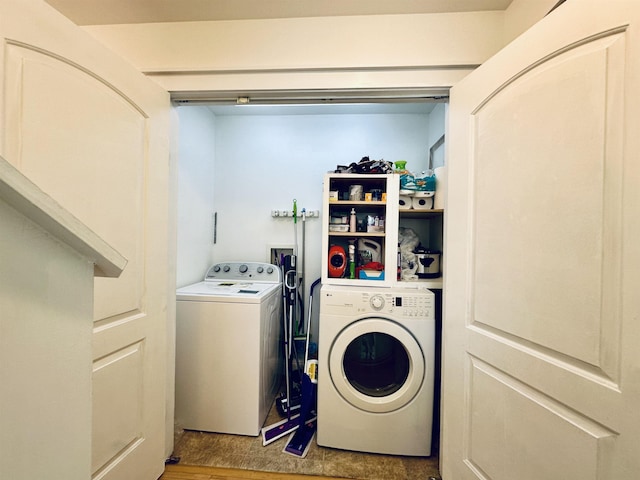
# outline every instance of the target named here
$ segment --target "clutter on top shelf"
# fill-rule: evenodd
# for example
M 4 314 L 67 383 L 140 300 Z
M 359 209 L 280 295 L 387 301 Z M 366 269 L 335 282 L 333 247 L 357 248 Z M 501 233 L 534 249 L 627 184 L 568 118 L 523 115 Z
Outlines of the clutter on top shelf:
M 347 166 L 341 165 L 337 165 L 333 173 L 358 174 L 382 174 L 393 173 L 393 167 L 392 163 L 384 160 L 371 160 L 368 156 L 364 156 L 358 163 L 354 162 Z

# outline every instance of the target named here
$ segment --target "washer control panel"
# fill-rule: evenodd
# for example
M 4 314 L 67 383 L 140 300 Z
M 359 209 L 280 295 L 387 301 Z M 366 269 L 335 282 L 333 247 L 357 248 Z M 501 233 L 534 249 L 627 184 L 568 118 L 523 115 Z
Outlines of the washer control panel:
M 385 300 L 383 295 L 376 294 L 372 296 L 371 296 L 369 300 L 371 308 L 376 311 L 382 311 L 385 305 Z
M 240 280 L 250 280 L 253 282 L 258 282 L 281 283 L 282 273 L 279 267 L 273 264 L 258 262 L 226 262 L 212 265 L 208 270 L 204 279 L 205 281 L 210 280 L 214 280 L 218 281 L 223 280 L 235 281 Z
M 321 305 L 322 313 L 343 315 L 382 314 L 392 315 L 398 318 L 433 318 L 435 311 L 435 298 L 434 293 L 426 289 L 420 290 L 395 288 L 373 289 L 331 286 L 324 286 L 322 290 L 322 301 Z
M 428 317 L 433 315 L 435 298 L 433 292 L 428 292 L 432 295 L 423 295 L 415 294 L 411 295 L 395 296 L 394 299 L 394 304 L 396 308 L 396 314 L 400 311 L 402 316 L 407 317 L 420 317 L 424 316 Z

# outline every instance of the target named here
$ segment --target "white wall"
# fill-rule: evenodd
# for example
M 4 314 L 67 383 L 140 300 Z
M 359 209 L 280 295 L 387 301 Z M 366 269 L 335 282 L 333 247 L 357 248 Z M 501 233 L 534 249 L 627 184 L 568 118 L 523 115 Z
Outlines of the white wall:
M 16 202 L 17 195 L 3 183 L 3 196 L 0 200 L 0 223 L 2 227 L 0 238 L 0 263 L 3 269 L 0 284 L 0 377 L 0 448 L 5 458 L 0 463 L 0 479 L 55 478 L 73 480 L 91 479 L 92 411 L 91 407 L 93 286 L 93 264 L 32 220 L 25 217 L 6 201 Z M 39 214 L 40 204 L 32 210 Z
M 204 107 L 177 107 L 179 122 L 178 196 L 177 243 L 177 287 L 201 281 L 204 276 L 208 265 L 212 262 L 213 214 L 214 167 L 216 138 L 215 133 L 215 117 L 208 108 Z
M 293 245 L 295 238 L 292 218 L 272 218 L 271 210 L 291 209 L 295 197 L 299 209 L 322 210 L 322 183 L 324 174 L 337 166 L 359 161 L 363 156 L 391 161 L 406 160 L 408 169 L 419 172 L 427 168 L 430 131 L 435 130 L 436 140 L 444 129 L 438 105 L 432 114 L 345 114 L 285 115 L 219 115 L 214 118 L 205 107 L 180 107 L 179 211 L 178 232 L 178 285 L 199 281 L 209 263 L 237 260 L 268 261 L 269 247 Z M 306 241 L 306 286 L 320 276 L 321 226 L 319 218 L 308 218 L 305 225 Z M 214 210 L 218 216 L 217 244 L 211 245 L 211 217 Z M 298 244 L 302 254 L 302 225 L 298 222 Z

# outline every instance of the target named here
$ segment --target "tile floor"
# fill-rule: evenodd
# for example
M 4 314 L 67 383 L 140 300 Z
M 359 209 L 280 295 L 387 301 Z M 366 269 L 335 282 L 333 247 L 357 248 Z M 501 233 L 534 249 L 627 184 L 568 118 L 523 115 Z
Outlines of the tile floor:
M 180 457 L 180 463 L 187 465 L 198 465 L 245 469 L 250 470 L 329 476 L 363 480 L 440 480 L 437 451 L 430 457 L 412 457 L 371 454 L 346 451 L 317 446 L 315 438 L 306 458 L 299 458 L 282 452 L 288 437 L 284 437 L 266 446 L 262 446 L 262 436 L 250 437 L 191 431 L 181 431 L 176 433 L 174 456 Z M 270 425 L 281 419 L 274 407 L 265 424 Z

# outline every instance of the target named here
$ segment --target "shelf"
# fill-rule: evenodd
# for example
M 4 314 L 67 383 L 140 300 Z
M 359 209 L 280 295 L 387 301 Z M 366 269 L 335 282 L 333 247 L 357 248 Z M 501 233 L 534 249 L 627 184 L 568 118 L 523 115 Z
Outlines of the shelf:
M 397 212 L 399 183 L 399 176 L 394 174 L 348 174 L 327 174 L 324 179 L 323 194 L 323 251 L 322 262 L 323 266 L 322 281 L 333 285 L 365 285 L 387 287 L 396 282 L 398 216 Z M 356 250 L 356 262 L 364 261 L 360 255 L 369 255 L 385 267 L 383 279 L 356 279 L 328 277 L 328 265 L 343 262 L 345 253 L 348 268 L 349 249 L 354 242 Z M 332 225 L 329 221 L 336 217 L 349 217 L 354 209 L 357 219 L 357 224 L 361 227 L 360 231 L 329 231 Z M 377 217 L 384 222 L 384 231 L 365 231 L 372 217 Z M 349 200 L 347 195 L 355 184 L 362 187 L 362 200 Z M 329 260 L 329 252 L 332 246 L 342 247 L 344 253 L 337 249 L 332 253 L 335 257 Z M 367 194 L 373 194 L 376 189 L 381 196 L 373 200 Z
M 433 216 L 442 215 L 445 211 L 442 209 L 427 209 L 423 210 L 417 209 L 399 209 L 399 215 L 404 216 L 416 217 L 423 218 L 427 218 Z
M 427 288 L 434 289 L 443 289 L 443 279 L 441 275 L 440 277 L 436 278 L 427 279 L 405 280 L 401 280 L 397 282 L 399 286 L 404 286 L 419 285 Z
M 385 232 L 329 232 L 328 236 L 347 237 L 385 237 Z
M 388 203 L 385 201 L 368 201 L 364 200 L 360 201 L 344 200 L 337 200 L 335 201 L 330 201 L 329 206 L 339 205 L 348 206 L 353 206 L 357 205 L 359 206 L 363 205 L 372 206 L 384 206 Z

